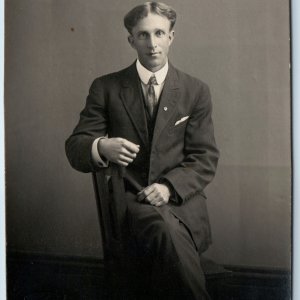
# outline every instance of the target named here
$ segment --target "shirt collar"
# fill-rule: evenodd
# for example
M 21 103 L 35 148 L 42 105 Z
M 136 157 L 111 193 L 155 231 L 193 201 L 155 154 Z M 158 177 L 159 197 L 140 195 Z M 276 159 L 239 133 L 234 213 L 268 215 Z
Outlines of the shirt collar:
M 147 85 L 152 74 L 155 74 L 156 80 L 159 85 L 163 83 L 165 80 L 168 70 L 168 60 L 166 63 L 161 69 L 156 72 L 152 72 L 147 69 L 142 65 L 138 59 L 137 58 L 136 65 L 137 71 L 140 78 L 143 83 Z

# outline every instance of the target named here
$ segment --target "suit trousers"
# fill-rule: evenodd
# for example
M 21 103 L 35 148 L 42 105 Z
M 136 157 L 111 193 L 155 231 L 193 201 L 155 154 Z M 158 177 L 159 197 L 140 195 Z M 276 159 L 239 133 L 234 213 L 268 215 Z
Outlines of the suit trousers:
M 210 299 L 205 288 L 205 278 L 200 263 L 200 258 L 188 228 L 171 212 L 171 203 L 160 207 L 156 207 L 146 203 L 140 203 L 136 201 L 136 196 L 132 193 L 126 192 L 127 208 L 128 248 L 129 259 L 134 270 L 134 274 L 131 278 L 132 281 L 131 288 L 137 299 L 200 299 L 198 300 Z

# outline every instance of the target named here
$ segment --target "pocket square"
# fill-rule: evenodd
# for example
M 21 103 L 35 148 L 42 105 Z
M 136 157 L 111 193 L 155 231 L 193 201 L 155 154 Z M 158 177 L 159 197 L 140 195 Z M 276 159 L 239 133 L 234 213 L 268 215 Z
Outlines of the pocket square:
M 175 122 L 175 126 L 176 126 L 181 123 L 188 119 L 189 117 L 190 116 L 187 116 L 183 117 L 179 120 Z

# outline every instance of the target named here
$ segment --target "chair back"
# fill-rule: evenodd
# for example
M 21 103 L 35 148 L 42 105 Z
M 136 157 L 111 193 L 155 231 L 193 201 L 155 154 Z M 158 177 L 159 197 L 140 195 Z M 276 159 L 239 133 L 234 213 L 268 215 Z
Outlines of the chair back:
M 123 176 L 124 172 L 123 168 L 115 164 L 111 163 L 108 168 L 103 168 L 98 171 L 93 173 L 93 183 L 97 206 L 98 217 L 101 230 L 105 264 L 113 260 L 114 262 L 122 260 L 124 254 L 122 233 L 126 209 L 125 196 L 125 192 Z

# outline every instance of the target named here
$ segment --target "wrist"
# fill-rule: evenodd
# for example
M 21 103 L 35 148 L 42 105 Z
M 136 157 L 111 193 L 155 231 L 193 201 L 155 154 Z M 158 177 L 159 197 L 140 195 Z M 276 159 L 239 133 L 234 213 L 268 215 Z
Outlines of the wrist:
M 160 184 L 162 185 L 162 187 L 163 185 L 166 190 L 168 196 L 170 197 L 171 196 L 171 192 L 169 187 L 165 184 Z
M 106 158 L 105 154 L 103 152 L 103 145 L 106 141 L 107 139 L 106 137 L 103 137 L 99 138 L 97 145 L 97 149 L 100 156 L 100 157 L 104 157 Z
M 172 187 L 168 182 L 164 181 L 165 182 L 161 183 L 166 189 L 168 192 L 169 199 L 174 193 L 173 194 L 173 189 Z

